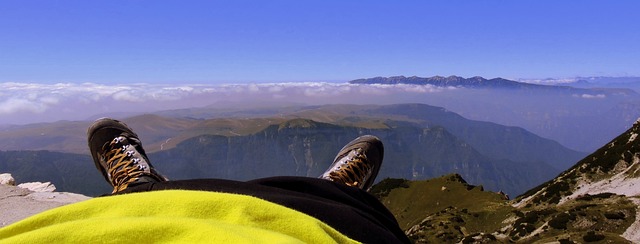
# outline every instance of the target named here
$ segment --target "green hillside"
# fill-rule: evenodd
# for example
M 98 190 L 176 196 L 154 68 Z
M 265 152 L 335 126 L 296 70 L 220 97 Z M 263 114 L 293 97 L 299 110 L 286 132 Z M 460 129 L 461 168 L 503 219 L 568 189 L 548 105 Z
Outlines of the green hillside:
M 486 232 L 497 228 L 512 209 L 503 195 L 497 192 L 485 191 L 482 186 L 475 186 L 467 184 L 461 176 L 456 174 L 453 174 L 421 181 L 407 181 L 407 187 L 399 187 L 390 191 L 388 195 L 381 198 L 382 202 L 394 213 L 398 213 L 396 217 L 401 227 L 407 229 L 421 222 L 427 216 L 437 214 L 453 208 L 467 213 L 476 219 L 472 222 L 482 223 L 482 225 L 466 226 L 468 232 Z M 384 183 L 384 181 L 372 188 L 372 191 L 379 191 L 377 188 Z
M 512 201 L 506 200 L 502 194 L 483 190 L 481 186 L 473 186 L 468 184 L 458 175 L 453 174 L 422 181 L 410 181 L 395 179 L 386 179 L 374 186 L 372 190 L 389 209 L 410 238 L 417 243 L 548 243 L 552 242 L 567 243 L 580 243 L 602 241 L 597 243 L 631 243 L 621 236 L 636 220 L 636 205 L 627 197 L 613 194 L 587 195 L 558 206 L 531 206 L 515 208 Z

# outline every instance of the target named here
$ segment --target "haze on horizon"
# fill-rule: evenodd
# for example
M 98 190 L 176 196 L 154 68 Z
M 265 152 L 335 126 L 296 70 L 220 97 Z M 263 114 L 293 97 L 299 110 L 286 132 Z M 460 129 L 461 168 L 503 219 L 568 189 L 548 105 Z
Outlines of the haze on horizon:
M 376 104 L 421 103 L 444 107 L 465 115 L 464 111 L 473 106 L 487 107 L 481 104 L 498 104 L 502 100 L 498 97 L 512 97 L 509 91 L 475 91 L 469 88 L 403 84 L 389 85 L 375 85 L 353 84 L 345 82 L 283 82 L 277 83 L 217 84 L 212 85 L 202 84 L 130 84 L 64 83 L 48 84 L 26 83 L 0 83 L 0 126 L 61 121 L 89 120 L 104 116 L 124 117 L 169 110 L 199 108 L 207 107 L 214 109 L 246 109 L 334 104 Z M 581 110 L 589 110 L 597 106 L 612 106 L 621 100 L 608 98 L 603 94 L 582 94 L 578 93 L 553 97 L 554 103 L 546 100 L 551 99 L 546 93 L 520 95 L 515 98 L 518 103 L 531 103 L 526 110 L 540 110 L 549 112 L 569 101 L 580 104 Z M 472 118 L 482 118 L 482 114 L 475 114 Z M 562 85 L 567 84 L 564 79 L 557 82 Z M 634 88 L 629 85 L 617 88 Z M 544 81 L 548 83 L 553 83 L 552 79 Z M 465 109 L 455 110 L 462 105 Z M 519 111 L 523 113 L 532 111 Z

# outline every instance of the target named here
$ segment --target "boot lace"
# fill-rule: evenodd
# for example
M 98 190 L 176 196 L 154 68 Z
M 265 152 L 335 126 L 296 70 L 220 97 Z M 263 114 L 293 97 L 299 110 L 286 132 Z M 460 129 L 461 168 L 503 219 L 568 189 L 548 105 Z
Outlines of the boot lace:
M 373 166 L 369 164 L 366 155 L 362 153 L 362 149 L 357 149 L 351 152 L 345 158 L 340 160 L 346 160 L 337 166 L 339 166 L 330 172 L 329 176 L 332 181 L 342 183 L 351 186 L 359 187 L 364 184 L 367 179 L 371 174 L 373 170 Z
M 114 187 L 112 194 L 121 191 L 127 188 L 129 184 L 136 181 L 139 177 L 143 175 L 148 168 L 147 164 L 137 156 L 138 153 L 134 146 L 130 144 L 125 136 L 118 136 L 108 143 L 105 143 L 102 148 L 104 153 L 101 160 L 105 161 L 109 180 Z

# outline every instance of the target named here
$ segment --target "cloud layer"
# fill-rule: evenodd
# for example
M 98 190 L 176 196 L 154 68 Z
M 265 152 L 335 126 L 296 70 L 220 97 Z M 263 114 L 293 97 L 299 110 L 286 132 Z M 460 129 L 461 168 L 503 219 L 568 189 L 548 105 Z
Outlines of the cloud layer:
M 321 104 L 342 103 L 369 104 L 410 101 L 413 97 L 455 90 L 455 88 L 415 85 L 359 85 L 343 83 L 305 82 L 301 83 L 275 83 L 208 85 L 166 85 L 146 84 L 112 85 L 89 83 L 76 84 L 72 83 L 45 84 L 27 83 L 0 83 L 0 124 L 44 122 L 62 120 L 79 120 L 102 114 L 151 112 L 161 110 L 208 106 L 213 104 L 234 103 L 241 103 L 245 105 L 258 104 L 262 105 L 290 103 L 295 104 Z

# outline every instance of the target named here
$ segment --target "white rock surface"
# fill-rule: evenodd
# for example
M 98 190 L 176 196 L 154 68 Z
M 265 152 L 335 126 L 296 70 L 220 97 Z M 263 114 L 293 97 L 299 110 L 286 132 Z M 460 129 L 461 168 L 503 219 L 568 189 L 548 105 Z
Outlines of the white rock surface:
M 636 212 L 636 221 L 630 225 L 626 231 L 621 236 L 633 243 L 640 243 L 640 210 L 640 200 L 635 198 L 630 198 L 635 204 L 639 206 L 639 207 Z
M 29 182 L 27 183 L 23 183 L 18 185 L 18 187 L 30 190 L 36 192 L 51 192 L 55 191 L 56 187 L 50 182 L 43 182 L 45 183 L 39 182 Z
M 15 186 L 15 180 L 12 176 L 11 174 L 7 173 L 2 173 L 4 174 L 0 174 L 0 185 L 6 185 Z

